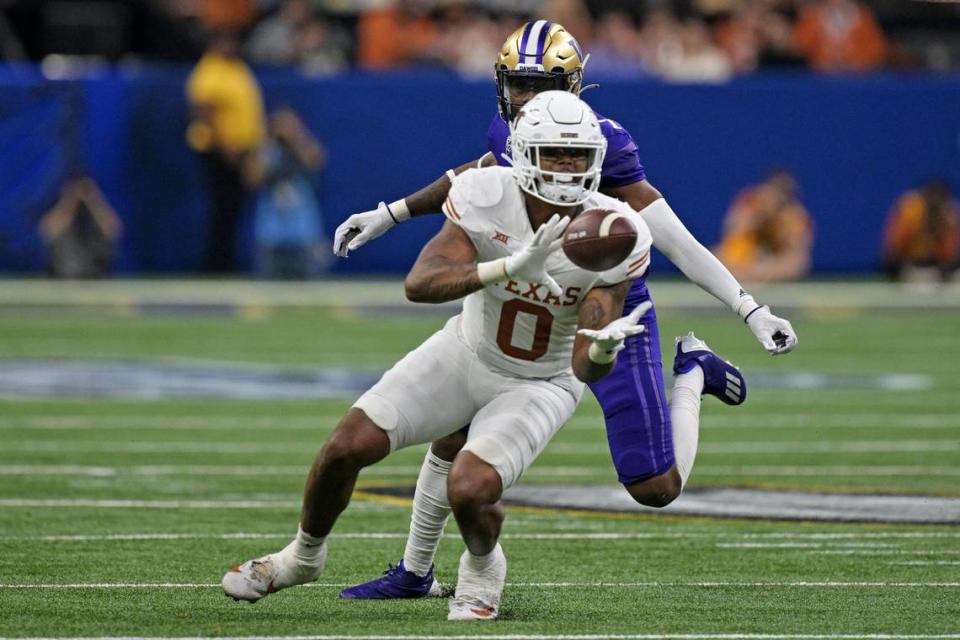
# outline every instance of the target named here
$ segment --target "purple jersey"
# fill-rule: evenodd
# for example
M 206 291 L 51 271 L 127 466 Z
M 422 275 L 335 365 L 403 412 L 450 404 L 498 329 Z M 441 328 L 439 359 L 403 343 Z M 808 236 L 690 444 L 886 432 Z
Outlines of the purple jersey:
M 602 168 L 601 188 L 617 187 L 641 181 L 646 179 L 644 168 L 640 162 L 638 149 L 629 132 L 618 123 L 597 114 L 603 135 L 607 138 L 608 145 Z M 509 127 L 499 114 L 495 114 L 488 130 L 488 148 L 501 166 L 509 166 L 503 156 L 508 153 L 507 146 L 509 135 Z

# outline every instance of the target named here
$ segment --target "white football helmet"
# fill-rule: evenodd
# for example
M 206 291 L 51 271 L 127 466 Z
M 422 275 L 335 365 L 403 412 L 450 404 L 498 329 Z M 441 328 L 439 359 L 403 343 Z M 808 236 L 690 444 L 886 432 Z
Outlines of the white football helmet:
M 510 126 L 510 159 L 515 177 L 522 190 L 546 202 L 560 206 L 572 206 L 582 203 L 599 188 L 601 170 L 607 144 L 597 118 L 589 106 L 574 94 L 566 91 L 551 90 L 539 93 L 524 105 Z M 557 148 L 586 149 L 587 162 L 586 171 L 573 173 L 544 170 L 541 165 L 542 149 Z

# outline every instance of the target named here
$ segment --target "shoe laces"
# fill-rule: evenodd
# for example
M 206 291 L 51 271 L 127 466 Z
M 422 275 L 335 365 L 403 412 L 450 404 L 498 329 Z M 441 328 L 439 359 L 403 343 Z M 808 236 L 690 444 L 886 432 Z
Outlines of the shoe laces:
M 400 569 L 399 565 L 395 566 L 391 563 L 388 563 L 388 568 L 384 571 L 383 575 L 389 577 L 398 576 L 404 572 Z

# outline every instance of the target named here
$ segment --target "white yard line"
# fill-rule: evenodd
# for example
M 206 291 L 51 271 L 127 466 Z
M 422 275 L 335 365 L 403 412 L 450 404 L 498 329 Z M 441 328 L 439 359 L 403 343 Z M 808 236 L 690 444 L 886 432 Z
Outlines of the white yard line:
M 193 415 L 132 415 L 128 416 L 108 415 L 53 415 L 7 416 L 0 418 L 0 429 L 33 429 L 94 430 L 98 429 L 187 430 L 317 430 L 332 429 L 343 414 L 339 412 L 305 416 Z M 780 413 L 752 413 L 748 415 L 711 415 L 703 417 L 706 428 L 729 429 L 803 428 L 889 428 L 960 429 L 960 417 L 953 413 L 909 415 L 894 415 L 879 413 L 835 413 L 830 415 L 790 414 Z M 603 430 L 603 419 L 599 416 L 574 416 L 563 429 L 579 431 Z
M 124 476 L 238 476 L 242 477 L 305 476 L 307 465 L 143 465 L 116 467 L 96 465 L 14 464 L 0 464 L 0 476 L 78 476 L 101 477 Z M 790 465 L 778 466 L 741 464 L 737 465 L 721 465 L 699 464 L 696 471 L 700 476 L 729 477 L 755 476 L 772 477 L 880 477 L 893 476 L 916 477 L 960 477 L 960 466 L 884 465 L 843 466 L 839 465 Z M 538 464 L 526 472 L 527 477 L 598 478 L 612 478 L 612 470 L 583 466 Z M 369 467 L 362 472 L 362 476 L 384 476 L 407 475 L 414 479 L 419 472 L 420 466 L 380 464 Z M 102 448 L 91 448 L 90 452 L 105 452 Z M 250 454 L 255 453 L 256 445 L 250 445 Z M 77 450 L 64 446 L 64 452 Z M 303 453 L 302 445 L 296 453 Z
M 5 451 L 12 453 L 64 452 L 113 453 L 151 453 L 258 454 L 263 453 L 286 454 L 302 454 L 306 443 L 301 441 L 272 443 L 257 442 L 145 441 L 140 442 L 16 440 L 4 444 Z M 726 454 L 739 455 L 762 454 L 810 454 L 833 455 L 855 453 L 919 453 L 960 451 L 960 439 L 939 439 L 935 440 L 921 440 L 787 441 L 772 442 L 736 441 L 701 444 L 699 454 Z M 608 445 L 604 442 L 556 442 L 547 447 L 545 455 L 560 456 L 609 455 Z
M 922 440 L 836 440 L 760 442 L 754 441 L 731 441 L 716 443 L 702 443 L 697 451 L 701 454 L 805 454 L 809 453 L 832 454 L 861 453 L 949 452 L 960 451 L 960 438 L 956 439 Z M 570 442 L 558 442 L 548 445 L 545 453 L 559 455 L 608 454 L 609 450 L 607 444 L 602 442 L 576 443 Z
M 960 588 L 960 582 L 879 582 L 806 581 L 762 582 L 732 581 L 723 582 L 650 582 L 509 582 L 504 586 L 511 588 L 664 588 L 837 588 Z M 21 583 L 0 583 L 0 589 L 147 589 L 160 588 L 165 589 L 188 588 L 222 588 L 220 583 Z M 350 585 L 346 583 L 319 583 L 315 582 L 300 586 L 311 588 L 342 588 Z
M 109 429 L 140 430 L 192 430 L 196 431 L 211 430 L 313 430 L 332 429 L 343 415 L 343 413 L 306 416 L 222 416 L 185 415 L 169 416 L 149 416 L 139 415 L 127 416 L 105 415 L 67 416 L 39 416 L 5 417 L 0 420 L 0 429 L 57 430 L 86 430 Z
M 952 413 L 909 415 L 895 415 L 879 413 L 835 413 L 828 415 L 805 413 L 785 414 L 781 412 L 768 414 L 762 413 L 753 413 L 746 415 L 706 415 L 702 417 L 704 429 L 758 429 L 781 428 L 850 428 L 857 429 L 900 428 L 949 429 L 960 430 L 960 416 Z M 574 416 L 562 430 L 595 430 L 603 431 L 603 417 Z
M 474 640 L 481 638 L 488 640 L 956 640 L 960 639 L 960 634 L 903 634 L 895 633 L 873 634 L 786 634 L 740 633 L 628 634 L 484 634 L 469 635 L 329 635 L 293 636 L 214 636 L 219 640 Z M 125 636 L 85 637 L 62 637 L 0 638 L 0 640 L 207 640 L 196 636 L 180 637 L 151 636 L 147 637 Z
M 915 538 L 919 539 L 932 538 L 960 538 L 960 531 L 896 531 L 878 532 L 874 531 L 852 532 L 768 532 L 739 534 L 746 538 L 788 538 L 817 539 L 822 540 L 874 538 L 884 539 L 888 538 L 899 539 L 910 539 Z
M 904 634 L 894 633 L 872 634 L 787 634 L 741 633 L 629 634 L 484 634 L 469 635 L 329 635 L 293 636 L 215 636 L 217 640 L 474 640 L 481 638 L 488 640 L 956 640 L 960 639 L 960 634 Z M 125 636 L 95 637 L 46 637 L 12 638 L 0 637 L 0 640 L 207 640 L 196 636 L 180 637 L 151 636 L 147 637 Z
M 849 539 L 870 538 L 919 539 L 960 538 L 960 532 L 902 532 L 826 533 L 797 532 L 753 533 L 739 533 L 675 531 L 671 529 L 658 532 L 629 532 L 503 533 L 500 538 L 519 540 L 563 540 L 576 541 L 587 540 L 624 541 L 666 539 L 727 539 L 731 540 L 792 538 L 804 540 L 811 539 L 843 542 L 831 542 L 836 546 L 846 547 L 863 543 L 844 542 Z M 16 536 L 0 536 L 1 541 L 89 542 L 110 541 L 123 541 L 267 539 L 288 540 L 291 536 L 289 532 L 266 533 L 244 532 L 220 534 L 212 533 L 173 533 L 149 532 L 144 533 L 72 535 Z M 866 554 L 916 554 L 921 555 L 960 554 L 960 550 L 905 550 L 884 548 L 872 549 L 822 549 L 824 543 L 717 543 L 718 548 L 777 548 L 818 549 L 808 553 Z M 406 539 L 407 531 L 392 532 L 334 532 L 330 539 Z M 446 533 L 444 539 L 461 539 L 458 533 Z
M 300 509 L 300 501 L 293 500 L 283 501 L 259 500 L 140 500 L 78 499 L 0 499 L 0 507 L 59 508 L 71 507 L 78 508 L 136 508 L 159 509 Z
M 813 549 L 822 548 L 827 545 L 823 543 L 803 542 L 769 543 L 750 542 L 752 543 L 716 543 L 717 548 L 734 549 Z M 841 543 L 834 543 L 835 546 L 858 548 L 887 548 L 894 547 L 894 544 L 884 543 L 853 543 L 843 542 Z
M 305 442 L 270 443 L 262 442 L 232 442 L 220 441 L 210 442 L 188 441 L 119 442 L 106 440 L 98 441 L 15 440 L 6 442 L 3 449 L 9 453 L 23 452 L 28 453 L 46 452 L 59 453 L 196 453 L 225 454 L 305 454 Z
M 876 549 L 872 550 L 866 549 L 824 549 L 807 551 L 807 555 L 867 555 L 871 556 L 884 555 L 960 555 L 960 550 L 952 549 L 925 549 L 921 550 L 909 549 Z
M 886 564 L 897 565 L 922 566 L 951 566 L 960 565 L 960 561 L 891 561 Z
M 267 466 L 229 465 L 145 465 L 121 467 L 67 465 L 0 465 L 0 475 L 22 476 L 65 475 L 100 477 L 125 476 L 229 476 L 252 477 L 289 476 L 305 477 L 309 466 L 301 465 Z M 532 468 L 527 472 L 527 476 L 558 477 L 610 477 L 612 472 L 602 469 L 597 470 L 586 467 L 572 466 L 542 466 Z M 421 467 L 410 465 L 383 465 L 371 466 L 362 472 L 362 477 L 405 475 L 415 479 Z
M 889 465 L 865 465 L 861 466 L 805 465 L 779 466 L 747 465 L 711 465 L 703 464 L 696 467 L 698 475 L 725 476 L 807 477 L 875 477 L 898 476 L 923 477 L 960 477 L 960 466 Z

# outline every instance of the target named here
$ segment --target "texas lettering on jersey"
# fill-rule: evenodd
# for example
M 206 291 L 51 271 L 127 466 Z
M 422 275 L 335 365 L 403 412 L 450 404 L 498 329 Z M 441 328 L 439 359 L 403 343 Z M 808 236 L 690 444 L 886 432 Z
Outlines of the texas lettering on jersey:
M 525 283 L 512 280 L 507 280 L 504 284 L 504 288 L 508 292 L 516 294 L 523 298 L 550 305 L 559 306 L 567 306 L 578 305 L 581 291 L 580 287 L 568 287 L 563 293 L 563 298 L 553 295 L 546 286 L 536 283 Z M 525 288 L 525 291 L 521 291 L 521 287 Z

